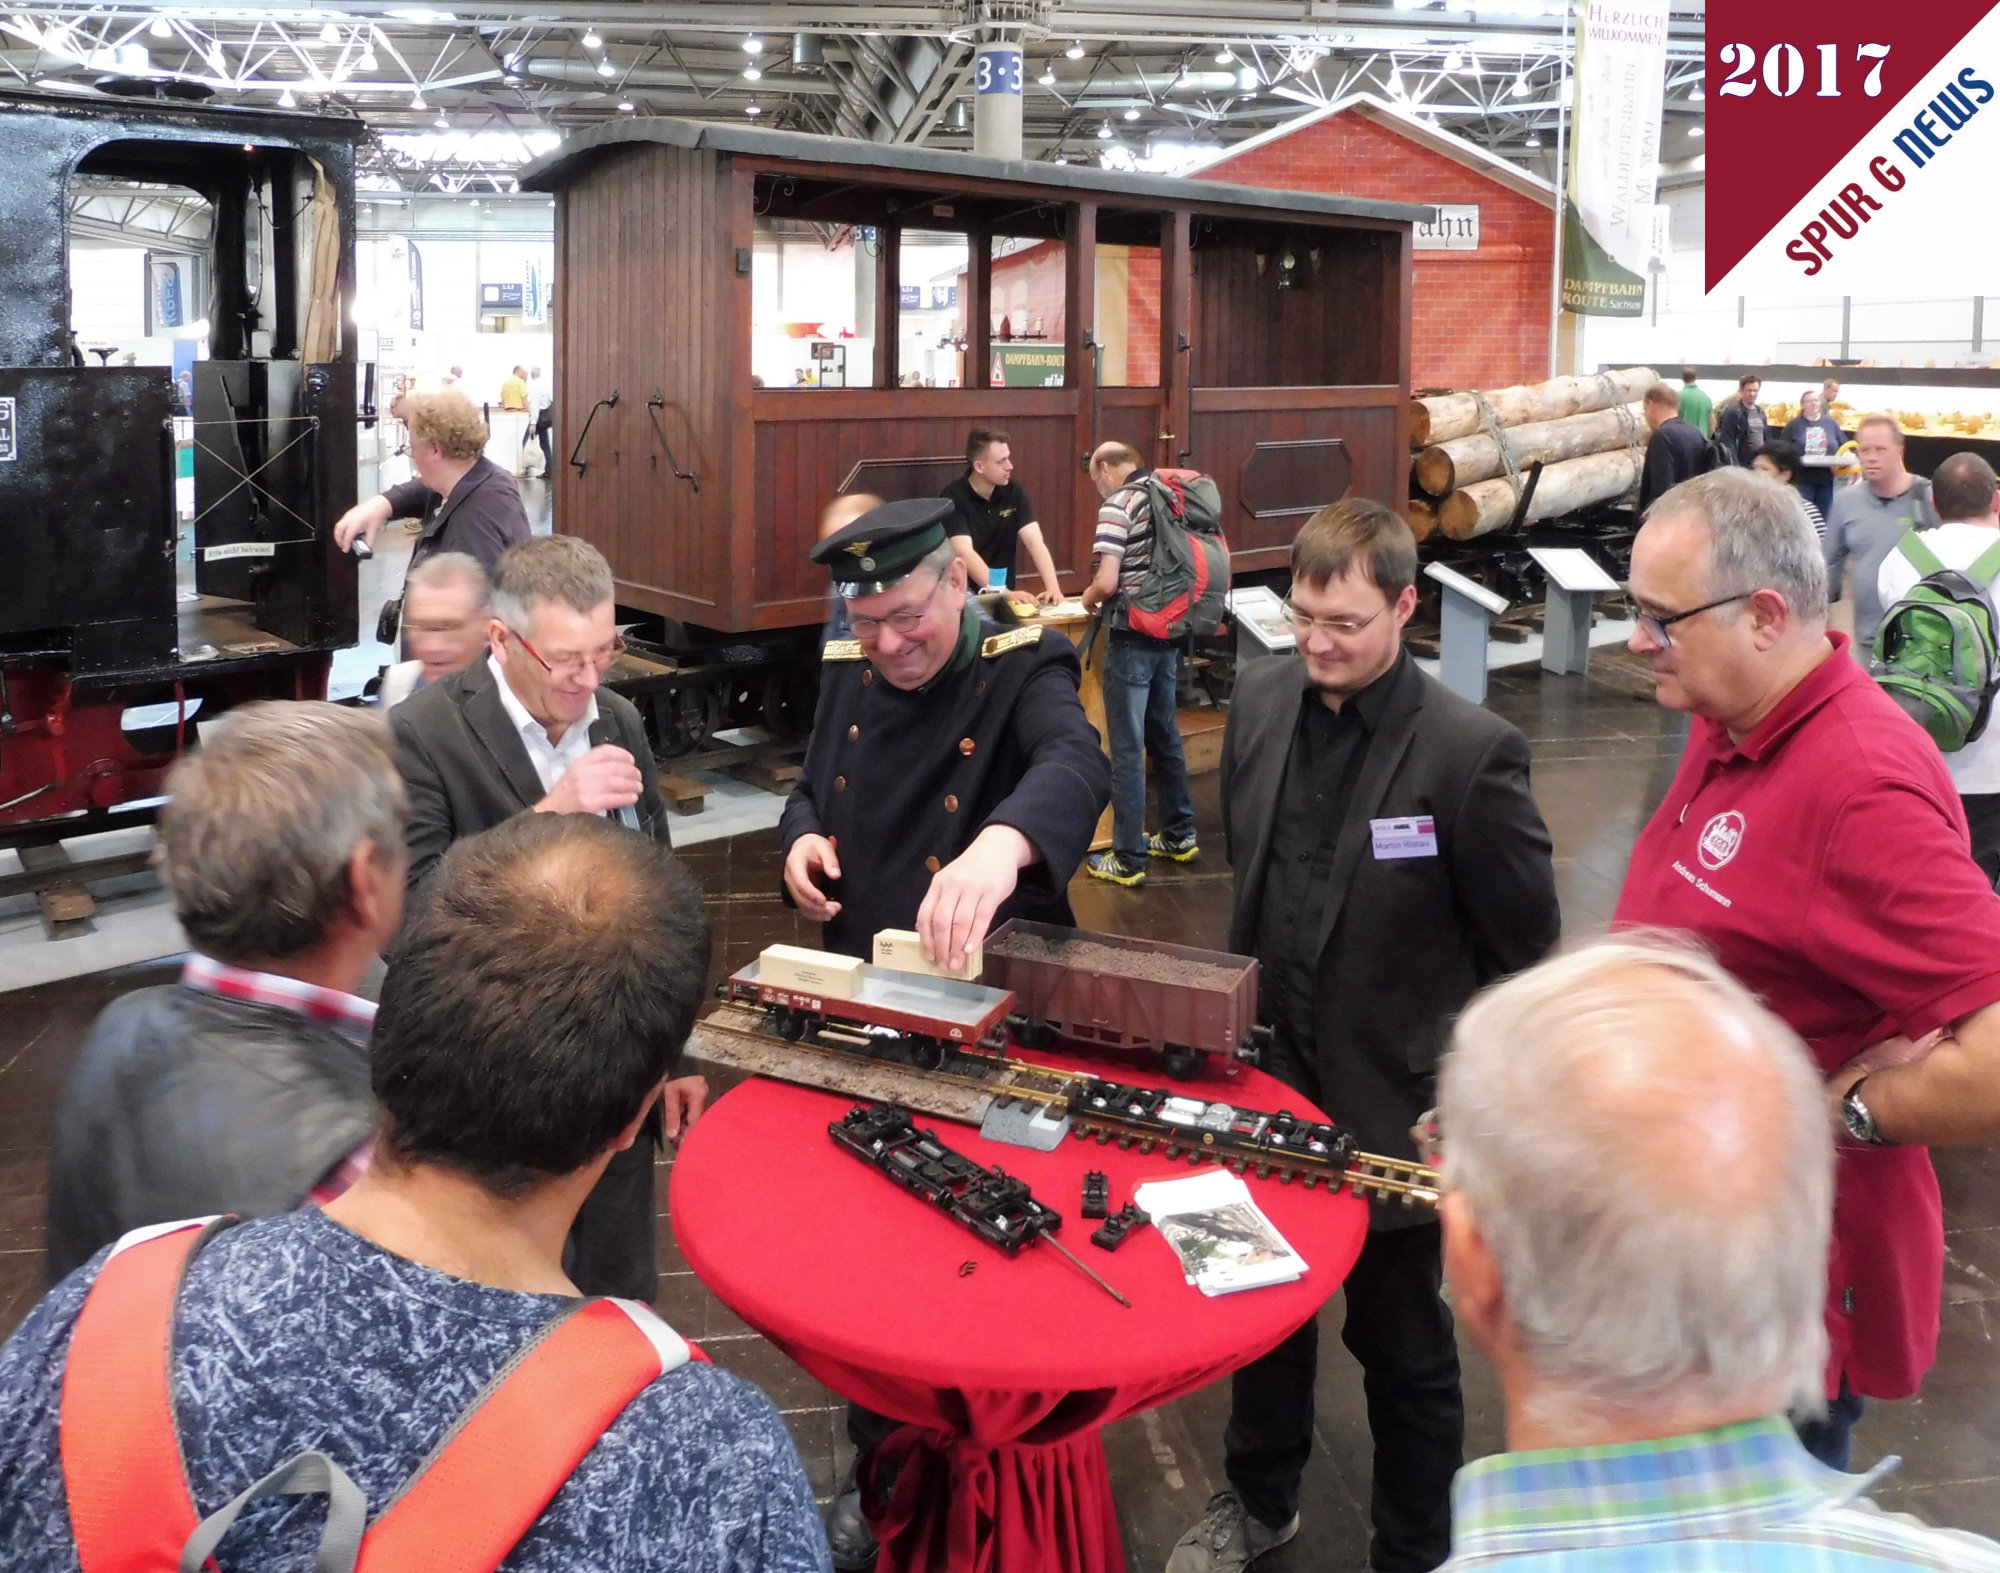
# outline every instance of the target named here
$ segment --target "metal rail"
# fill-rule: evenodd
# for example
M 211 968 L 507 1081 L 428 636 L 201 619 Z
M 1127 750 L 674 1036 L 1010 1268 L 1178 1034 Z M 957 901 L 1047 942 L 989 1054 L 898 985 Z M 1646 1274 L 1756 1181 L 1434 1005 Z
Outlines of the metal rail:
M 1075 1106 L 1074 1099 L 1090 1076 L 1008 1057 L 980 1055 L 977 1072 L 963 1068 L 971 1056 L 957 1055 L 958 1068 L 929 1070 L 895 1064 L 822 1042 L 780 1039 L 762 1030 L 763 1012 L 725 1004 L 697 1024 L 688 1047 L 697 1057 L 770 1077 L 863 1098 L 895 1102 L 915 1111 L 978 1125 L 994 1106 L 1031 1102 L 1070 1119 L 1073 1134 L 1199 1164 L 1212 1161 L 1252 1177 L 1349 1192 L 1362 1199 L 1401 1200 L 1406 1206 L 1435 1205 L 1440 1195 L 1437 1171 L 1420 1163 L 1360 1152 L 1345 1162 L 1319 1161 L 1304 1152 L 1243 1154 L 1215 1147 L 1212 1138 L 1163 1136 Z

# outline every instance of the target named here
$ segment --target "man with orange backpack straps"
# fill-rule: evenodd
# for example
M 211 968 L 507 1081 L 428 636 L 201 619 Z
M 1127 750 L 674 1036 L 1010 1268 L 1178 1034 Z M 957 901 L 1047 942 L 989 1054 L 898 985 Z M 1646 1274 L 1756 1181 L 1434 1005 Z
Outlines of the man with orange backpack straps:
M 635 1140 L 693 1024 L 710 950 L 699 894 L 665 847 L 592 817 L 524 815 L 451 848 L 387 978 L 372 1045 L 372 1082 L 385 1115 L 371 1168 L 330 1205 L 242 1223 L 204 1219 L 137 1230 L 56 1286 L 0 1351 L 0 1567 L 151 1573 L 216 1566 L 238 1573 L 316 1568 L 378 1573 L 609 1573 L 824 1573 L 828 1555 L 809 1487 L 785 1429 L 768 1399 L 705 1361 L 641 1304 L 581 1298 L 562 1270 L 568 1224 L 613 1153 Z

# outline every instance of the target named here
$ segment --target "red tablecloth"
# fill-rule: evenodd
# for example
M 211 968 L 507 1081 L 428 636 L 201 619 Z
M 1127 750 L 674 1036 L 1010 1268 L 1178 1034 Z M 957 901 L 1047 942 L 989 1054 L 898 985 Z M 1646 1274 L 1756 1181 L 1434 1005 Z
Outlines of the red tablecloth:
M 1084 1172 L 1106 1171 L 1115 1210 L 1141 1182 L 1192 1173 L 1187 1164 L 1076 1139 L 1047 1154 L 986 1142 L 973 1127 L 918 1116 L 955 1149 L 1021 1177 L 1066 1220 L 1060 1238 L 1133 1303 L 1125 1309 L 1044 1244 L 1010 1259 L 834 1145 L 825 1129 L 857 1100 L 758 1078 L 722 1096 L 685 1139 L 673 1168 L 669 1215 L 688 1263 L 720 1299 L 834 1391 L 909 1424 L 876 1453 L 876 1469 L 899 1469 L 891 1502 L 874 1525 L 884 1545 L 878 1573 L 1124 1572 L 1124 1560 L 1099 1427 L 1201 1387 L 1269 1350 L 1321 1308 L 1348 1272 L 1364 1241 L 1366 1207 L 1350 1197 L 1251 1179 L 1257 1202 L 1310 1266 L 1302 1281 L 1210 1300 L 1187 1284 L 1171 1247 L 1151 1227 L 1139 1230 L 1114 1254 L 1094 1246 L 1078 1209 Z M 1191 1094 L 1322 1117 L 1295 1092 L 1256 1071 L 1188 1086 Z

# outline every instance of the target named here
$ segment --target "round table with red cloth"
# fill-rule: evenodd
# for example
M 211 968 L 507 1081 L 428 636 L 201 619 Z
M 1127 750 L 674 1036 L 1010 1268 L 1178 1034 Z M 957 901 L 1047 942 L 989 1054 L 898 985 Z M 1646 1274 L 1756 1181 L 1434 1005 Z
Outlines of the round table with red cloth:
M 669 1212 L 679 1246 L 696 1275 L 731 1309 L 834 1391 L 906 1423 L 872 1457 L 874 1478 L 895 1480 L 887 1506 L 870 1520 L 883 1545 L 878 1573 L 1123 1572 L 1125 1562 L 1099 1428 L 1197 1389 L 1271 1350 L 1329 1300 L 1360 1253 L 1367 1207 L 1347 1194 L 1249 1179 L 1257 1203 L 1309 1266 L 1300 1281 L 1210 1299 L 1186 1282 L 1174 1251 L 1154 1228 L 1137 1229 L 1114 1254 L 1093 1245 L 1078 1206 L 1086 1170 L 1106 1172 L 1114 1211 L 1144 1182 L 1207 1172 L 1183 1161 L 1073 1138 L 1048 1154 L 986 1141 L 974 1127 L 918 1114 L 955 1151 L 1024 1179 L 1065 1221 L 1058 1238 L 1133 1303 L 1124 1308 L 1043 1242 L 1010 1258 L 832 1142 L 826 1131 L 858 1100 L 758 1077 L 725 1093 L 686 1136 L 673 1166 Z M 1297 1092 L 1252 1069 L 1184 1085 L 1188 1095 L 1323 1119 Z

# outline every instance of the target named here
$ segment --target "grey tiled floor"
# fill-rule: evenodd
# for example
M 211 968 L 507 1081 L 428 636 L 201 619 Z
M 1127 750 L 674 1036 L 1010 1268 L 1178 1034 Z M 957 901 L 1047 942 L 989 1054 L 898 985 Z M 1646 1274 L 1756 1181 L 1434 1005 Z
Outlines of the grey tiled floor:
M 1942 1353 L 1920 1399 L 1874 1408 L 1857 1433 L 1861 1461 L 1894 1451 L 1907 1461 L 1882 1500 L 1942 1522 L 2000 1536 L 2000 1211 L 2000 1153 L 1941 1154 L 1950 1257 Z M 1495 673 L 1490 705 L 1524 728 L 1534 745 L 1536 791 L 1555 838 L 1566 928 L 1578 935 L 1607 925 L 1634 833 L 1668 784 L 1685 728 L 1650 704 L 1645 682 L 1622 654 L 1598 652 L 1589 679 L 1514 669 Z M 38 1294 L 43 1172 L 51 1110 L 84 1027 L 108 997 L 172 973 L 157 965 L 0 996 L 0 1332 L 11 1328 Z M 1106 1442 L 1131 1568 L 1158 1570 L 1174 1540 L 1221 1484 L 1220 1439 L 1228 1405 L 1226 1383 L 1109 1428 Z M 1365 1565 L 1369 1453 L 1357 1372 L 1338 1347 L 1339 1299 L 1326 1311 L 1328 1352 L 1318 1379 L 1319 1445 L 1307 1475 L 1305 1524 L 1298 1539 L 1259 1565 L 1263 1573 L 1358 1569 Z M 724 1308 L 685 1270 L 663 1216 L 663 1313 L 724 1365 L 759 1383 L 783 1409 L 818 1493 L 829 1493 L 848 1456 L 835 1399 Z M 1080 924 L 1203 945 L 1220 945 L 1229 909 L 1212 776 L 1195 784 L 1204 857 L 1188 867 L 1162 866 L 1144 891 L 1125 892 L 1080 877 L 1073 894 Z M 771 942 L 813 937 L 775 897 L 775 833 L 766 832 L 689 848 L 685 858 L 707 893 L 717 941 L 716 969 L 733 968 Z M 1497 1394 L 1482 1361 L 1465 1350 L 1470 1450 L 1495 1451 L 1501 1440 Z

